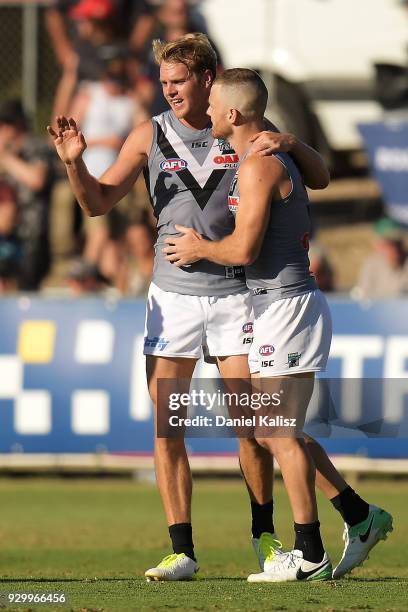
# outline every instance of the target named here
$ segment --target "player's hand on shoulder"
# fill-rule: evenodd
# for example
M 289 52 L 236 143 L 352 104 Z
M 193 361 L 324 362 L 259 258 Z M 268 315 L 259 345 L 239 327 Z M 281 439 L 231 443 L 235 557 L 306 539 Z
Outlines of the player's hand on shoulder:
M 251 152 L 260 156 L 268 156 L 278 152 L 290 152 L 296 144 L 297 140 L 294 134 L 268 131 L 263 131 L 254 135 L 250 140 L 253 144 Z
M 58 116 L 56 119 L 56 126 L 55 130 L 52 126 L 47 126 L 47 130 L 52 139 L 58 154 L 62 161 L 66 164 L 71 164 L 81 157 L 87 146 L 83 133 L 79 130 L 75 121 L 72 117 L 68 118 L 64 116 Z

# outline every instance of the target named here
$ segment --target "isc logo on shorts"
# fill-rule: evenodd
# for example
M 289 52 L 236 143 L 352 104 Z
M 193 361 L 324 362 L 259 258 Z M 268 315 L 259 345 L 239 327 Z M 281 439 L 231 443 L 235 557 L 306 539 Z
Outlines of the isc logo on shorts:
M 267 356 L 272 355 L 275 351 L 274 347 L 271 345 L 262 345 L 259 349 L 259 354 L 263 356 Z
M 160 166 L 161 170 L 173 172 L 176 172 L 187 168 L 188 165 L 186 161 L 180 158 L 170 158 L 172 159 L 167 159 L 161 162 Z

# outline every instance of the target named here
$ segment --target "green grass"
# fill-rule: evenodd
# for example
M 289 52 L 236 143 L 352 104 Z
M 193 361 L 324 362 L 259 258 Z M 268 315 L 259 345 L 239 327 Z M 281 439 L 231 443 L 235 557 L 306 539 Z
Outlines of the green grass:
M 387 542 L 379 544 L 364 567 L 356 570 L 349 578 L 322 583 L 259 585 L 245 583 L 248 573 L 257 571 L 256 560 L 250 544 L 248 500 L 241 481 L 199 481 L 195 487 L 193 508 L 196 550 L 201 568 L 198 580 L 188 583 L 145 583 L 143 572 L 169 552 L 167 532 L 159 497 L 154 486 L 114 480 L 0 480 L 0 592 L 67 592 L 70 606 L 49 608 L 41 606 L 6 608 L 24 610 L 68 609 L 77 610 L 289 610 L 331 612 L 365 610 L 408 611 L 408 580 L 407 557 L 408 531 L 408 483 L 387 481 L 372 482 L 358 487 L 360 494 L 393 512 L 395 529 Z M 325 545 L 334 563 L 338 560 L 342 550 L 340 517 L 326 500 L 319 498 L 320 517 Z M 278 482 L 275 499 L 277 529 L 285 545 L 290 548 L 293 542 L 292 521 L 285 492 Z

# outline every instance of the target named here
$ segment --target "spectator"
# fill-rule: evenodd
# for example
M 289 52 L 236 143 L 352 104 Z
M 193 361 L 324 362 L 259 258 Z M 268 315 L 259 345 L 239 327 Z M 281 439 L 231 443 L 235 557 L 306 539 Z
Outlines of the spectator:
M 83 84 L 73 101 L 70 109 L 61 108 L 61 114 L 72 116 L 80 126 L 87 140 L 87 147 L 83 157 L 90 173 L 98 178 L 112 165 L 125 139 L 133 127 L 148 118 L 139 101 L 128 90 L 128 79 L 125 60 L 119 50 L 116 56 L 107 63 L 101 81 Z M 129 224 L 133 221 L 134 213 L 133 208 L 138 206 L 138 201 L 132 194 L 105 217 L 84 218 L 86 237 L 84 253 L 85 258 L 99 266 L 105 276 L 111 280 L 113 284 L 126 285 L 125 281 L 117 281 L 118 271 L 122 269 L 127 249 L 124 238 Z
M 321 291 L 328 292 L 334 291 L 334 276 L 333 269 L 323 248 L 311 241 L 309 251 L 310 271 L 314 276 L 318 286 Z
M 10 101 L 4 103 L 0 108 L 0 178 L 11 186 L 16 193 L 19 219 L 17 235 L 21 245 L 21 265 L 19 277 L 19 288 L 23 290 L 37 290 L 42 280 L 48 272 L 50 261 L 48 221 L 49 217 L 50 194 L 53 178 L 53 165 L 51 159 L 51 152 L 44 142 L 31 135 L 29 129 L 28 122 L 19 101 Z
M 155 228 L 153 228 L 149 210 L 140 208 L 133 209 L 126 235 L 126 239 L 128 248 L 128 252 L 131 257 L 131 263 L 136 264 L 136 269 L 133 265 L 128 266 L 126 278 L 127 283 L 125 288 L 126 292 L 134 296 L 146 295 L 150 283 L 153 270 L 154 256 Z
M 78 82 L 100 80 L 104 71 L 105 64 L 116 52 L 120 39 L 117 23 L 117 12 L 113 0 L 82 0 L 70 10 L 70 17 L 76 22 L 78 61 Z
M 403 240 L 403 233 L 399 225 L 391 219 L 383 218 L 375 224 L 374 229 L 376 236 L 375 253 L 369 256 L 363 265 L 357 287 L 353 290 L 353 295 L 360 299 L 378 299 L 398 297 L 408 292 L 408 259 Z
M 151 8 L 146 0 L 54 0 L 51 6 L 46 9 L 45 16 L 46 25 L 57 60 L 63 69 L 69 69 L 79 61 L 79 76 L 81 80 L 93 80 L 99 77 L 98 70 L 99 61 L 98 56 L 98 45 L 105 44 L 113 39 L 130 45 L 131 49 L 137 52 L 144 47 L 150 36 L 154 22 Z M 95 35 L 95 22 L 103 25 Z M 80 24 L 81 20 L 87 22 L 84 26 Z
M 102 276 L 97 266 L 85 259 L 78 258 L 78 259 L 72 261 L 67 276 L 66 281 L 71 295 L 76 297 L 91 294 L 104 292 L 108 287 L 107 280 Z
M 0 295 L 6 294 L 14 291 L 17 289 L 20 266 L 20 245 L 16 233 L 18 213 L 16 195 L 13 189 L 5 183 L 0 183 Z
M 188 0 L 163 0 L 162 4 L 157 11 L 156 16 L 156 25 L 153 33 L 153 37 L 168 42 L 174 41 L 188 33 L 196 32 L 202 30 L 202 22 L 198 22 L 191 10 Z M 154 93 L 151 108 L 151 114 L 156 115 L 168 110 L 168 105 L 165 100 L 163 95 L 159 77 L 159 67 L 152 56 L 151 47 L 146 50 L 147 66 L 149 76 L 154 86 Z M 222 70 L 220 54 L 212 39 L 211 43 L 217 54 L 218 66 L 218 70 Z

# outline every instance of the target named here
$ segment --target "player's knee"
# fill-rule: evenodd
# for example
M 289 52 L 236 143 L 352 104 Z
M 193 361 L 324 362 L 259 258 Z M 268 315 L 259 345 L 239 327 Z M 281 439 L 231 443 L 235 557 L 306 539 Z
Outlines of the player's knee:
M 252 454 L 258 452 L 260 447 L 259 444 L 255 438 L 239 438 L 239 447 L 240 453 L 245 453 L 249 452 Z
M 255 438 L 255 441 L 259 449 L 259 447 L 265 449 L 271 452 L 272 452 L 271 440 L 267 438 L 260 436 Z
M 261 445 L 263 440 L 264 447 L 268 448 L 271 453 L 279 460 L 279 457 L 283 455 L 294 451 L 297 446 L 297 442 L 295 438 L 281 437 L 275 437 L 271 438 L 259 438 L 258 441 Z

